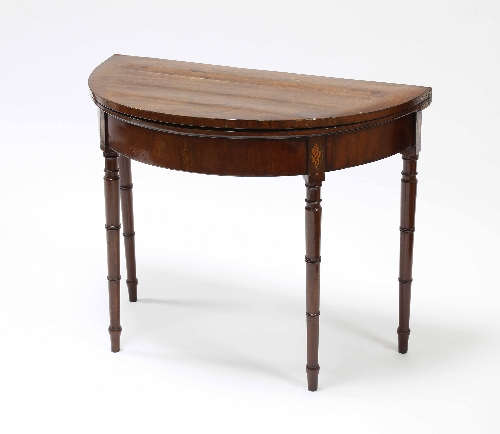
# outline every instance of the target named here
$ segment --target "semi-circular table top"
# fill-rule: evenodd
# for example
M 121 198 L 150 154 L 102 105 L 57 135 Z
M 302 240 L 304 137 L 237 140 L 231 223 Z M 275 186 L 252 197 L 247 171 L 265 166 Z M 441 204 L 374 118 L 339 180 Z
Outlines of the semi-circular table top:
M 128 117 L 175 125 L 224 129 L 275 130 L 298 129 L 309 129 L 344 126 L 370 122 L 390 116 L 416 111 L 421 104 L 431 100 L 431 88 L 427 87 L 333 78 L 289 73 L 275 72 L 121 55 L 114 55 L 98 66 L 92 73 L 88 82 L 94 100 L 100 106 Z

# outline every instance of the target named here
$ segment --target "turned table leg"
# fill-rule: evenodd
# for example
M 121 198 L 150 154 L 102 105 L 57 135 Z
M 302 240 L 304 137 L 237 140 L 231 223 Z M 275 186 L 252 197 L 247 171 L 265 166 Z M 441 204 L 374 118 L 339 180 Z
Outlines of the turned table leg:
M 122 212 L 123 228 L 124 244 L 126 261 L 127 275 L 126 283 L 127 283 L 130 302 L 137 302 L 137 290 L 138 280 L 136 276 L 135 241 L 132 187 L 133 189 L 131 170 L 131 160 L 124 156 L 119 156 L 120 180 L 120 199 Z
M 401 200 L 400 250 L 399 292 L 399 326 L 397 330 L 398 336 L 398 351 L 404 355 L 408 350 L 408 343 L 410 332 L 409 324 L 410 316 L 410 307 L 412 278 L 413 249 L 415 225 L 416 194 L 417 190 L 417 166 L 418 154 L 414 148 L 410 148 L 402 153 L 403 161 Z
M 324 137 L 318 137 L 308 140 L 307 163 L 308 174 L 304 176 L 306 189 L 305 224 L 306 254 L 305 258 L 306 266 L 306 309 L 307 331 L 307 361 L 306 368 L 309 391 L 316 391 L 318 387 L 319 364 L 318 360 L 319 338 L 320 292 L 320 261 L 321 217 L 322 213 L 321 202 L 321 185 L 325 178 L 324 143 Z
M 110 148 L 107 143 L 107 115 L 101 111 L 101 146 L 105 160 L 104 192 L 105 198 L 106 231 L 107 247 L 108 282 L 109 300 L 110 322 L 109 330 L 111 342 L 111 352 L 118 352 L 120 349 L 120 336 L 122 329 L 120 323 L 120 231 L 119 188 L 119 177 L 118 154 Z
M 107 246 L 108 280 L 110 320 L 109 332 L 111 339 L 111 348 L 112 352 L 118 352 L 120 349 L 120 336 L 121 332 L 120 317 L 120 241 L 119 198 L 118 179 L 119 181 L 118 154 L 109 148 L 104 151 L 105 163 L 104 189 L 105 187 L 106 229 Z
M 320 300 L 320 264 L 321 260 L 320 251 L 321 221 L 321 201 L 320 194 L 322 182 L 306 182 L 305 232 L 306 234 L 306 254 L 305 258 L 306 266 L 306 307 L 307 329 L 307 363 L 306 367 L 308 383 L 308 390 L 312 391 L 316 391 L 318 386 L 318 376 L 320 368 L 318 362 L 319 330 Z

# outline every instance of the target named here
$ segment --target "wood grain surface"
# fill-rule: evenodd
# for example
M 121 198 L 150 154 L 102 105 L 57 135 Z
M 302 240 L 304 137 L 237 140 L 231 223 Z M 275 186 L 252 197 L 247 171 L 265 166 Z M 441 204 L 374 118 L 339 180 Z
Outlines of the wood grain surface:
M 120 318 L 119 203 L 118 186 L 120 185 L 129 293 L 129 301 L 137 301 L 137 286 L 133 213 L 131 159 L 165 168 L 205 174 L 240 176 L 265 176 L 304 175 L 306 187 L 305 226 L 306 256 L 307 379 L 310 392 L 318 389 L 319 363 L 318 359 L 320 302 L 321 190 L 326 172 L 366 164 L 401 152 L 404 159 L 401 200 L 398 349 L 403 355 L 408 349 L 416 196 L 416 164 L 420 150 L 422 112 L 431 102 L 431 88 L 243 69 L 164 60 L 115 55 L 96 68 L 89 79 L 93 100 L 100 109 L 101 148 L 105 158 L 105 191 L 111 343 L 113 352 L 120 351 Z
M 369 121 L 406 111 L 431 98 L 431 87 L 413 86 L 255 70 L 130 56 L 114 55 L 97 67 L 89 77 L 89 84 L 94 100 L 104 107 L 129 116 L 163 123 L 229 129 L 280 129 L 313 128 L 346 125 Z

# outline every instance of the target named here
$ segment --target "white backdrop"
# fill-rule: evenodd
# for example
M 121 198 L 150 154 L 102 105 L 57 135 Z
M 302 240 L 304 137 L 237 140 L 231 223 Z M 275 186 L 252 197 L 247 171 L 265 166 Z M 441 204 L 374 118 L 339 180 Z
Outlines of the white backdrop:
M 493 433 L 498 429 L 499 348 L 498 217 L 498 133 L 500 6 L 496 1 L 307 1 L 75 1 L 3 2 L 0 15 L 1 83 L 0 220 L 2 224 L 0 325 L 2 333 L 0 428 L 5 433 L 48 432 L 213 432 L 232 433 L 279 432 L 462 433 Z M 113 355 L 109 350 L 102 178 L 103 158 L 99 149 L 96 110 L 88 94 L 87 79 L 94 67 L 115 53 L 319 75 L 433 86 L 433 103 L 423 114 L 422 152 L 420 156 L 410 350 L 404 357 L 397 352 L 400 156 L 369 165 L 328 174 L 323 189 L 322 288 L 319 392 L 306 392 L 305 353 L 303 202 L 305 193 L 302 178 L 248 179 L 186 174 L 133 163 L 139 302 L 130 304 L 122 287 L 122 352 Z

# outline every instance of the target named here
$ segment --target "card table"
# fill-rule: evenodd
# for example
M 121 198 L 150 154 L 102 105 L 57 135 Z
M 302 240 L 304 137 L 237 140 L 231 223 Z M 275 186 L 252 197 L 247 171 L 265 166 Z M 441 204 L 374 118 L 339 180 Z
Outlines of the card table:
M 421 146 L 421 113 L 431 102 L 431 88 L 425 87 L 274 72 L 120 55 L 114 55 L 98 66 L 88 79 L 91 95 L 100 112 L 100 144 L 105 160 L 104 178 L 110 323 L 111 352 L 119 352 L 122 328 L 120 322 L 120 202 L 121 206 L 129 301 L 137 302 L 137 285 L 132 191 L 131 160 L 164 168 L 211 175 L 255 177 L 303 175 L 305 182 L 305 240 L 307 355 L 306 371 L 309 391 L 317 391 L 319 370 L 318 355 L 320 304 L 320 285 L 321 189 L 325 173 L 369 163 L 400 153 L 403 159 L 401 194 L 398 351 L 404 355 L 408 349 L 417 178 L 416 166 Z

